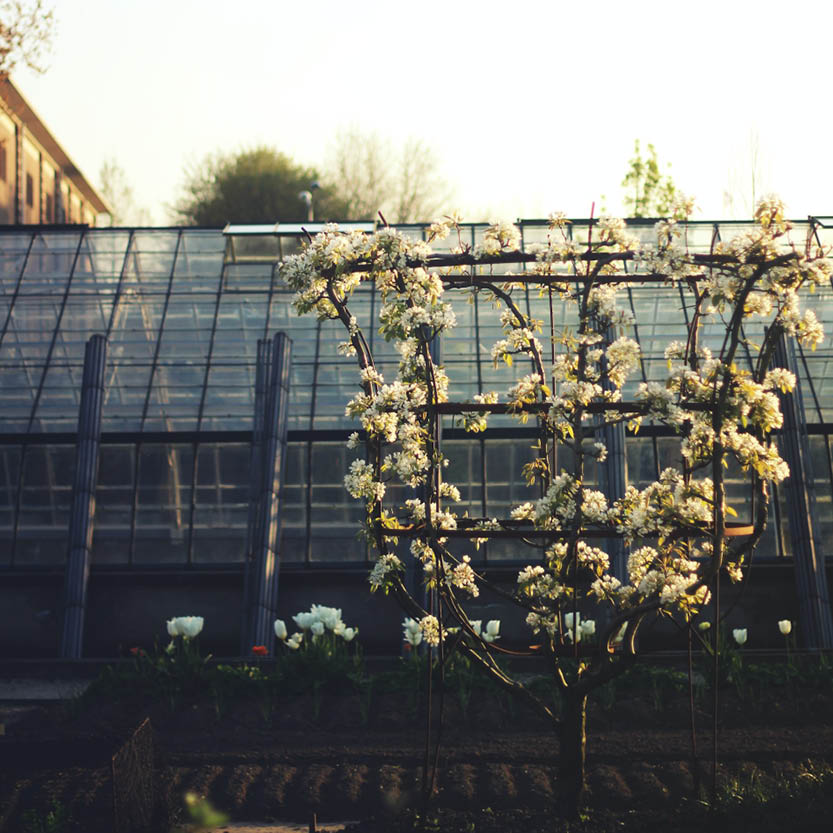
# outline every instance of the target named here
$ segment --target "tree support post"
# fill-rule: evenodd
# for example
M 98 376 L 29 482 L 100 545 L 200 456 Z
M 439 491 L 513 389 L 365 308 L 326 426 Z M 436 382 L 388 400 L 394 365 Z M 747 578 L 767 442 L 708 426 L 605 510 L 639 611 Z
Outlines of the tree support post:
M 252 558 L 247 567 L 251 570 L 248 639 L 245 653 L 250 653 L 252 645 L 263 645 L 270 649 L 274 644 L 273 622 L 277 608 L 279 565 L 279 549 L 281 538 L 281 508 L 285 476 L 292 340 L 282 331 L 272 338 L 268 388 L 265 394 L 265 418 L 263 422 L 263 455 L 260 479 L 261 485 L 255 529 L 255 544 Z
M 98 334 L 92 336 L 86 344 L 78 422 L 72 503 L 69 527 L 69 550 L 65 573 L 63 611 L 63 626 L 60 651 L 61 658 L 79 659 L 82 654 L 84 625 L 87 591 L 90 568 L 99 454 L 106 357 L 106 337 Z
M 823 556 L 816 545 L 815 536 L 819 527 L 815 508 L 812 464 L 806 430 L 806 423 L 793 338 L 782 335 L 776 348 L 775 363 L 793 373 L 797 380 L 792 394 L 779 395 L 784 422 L 779 440 L 782 455 L 790 469 L 790 478 L 785 490 L 791 540 L 793 551 L 799 614 L 799 627 L 805 647 L 810 650 L 833 650 L 833 619 Z
M 626 428 L 622 421 L 615 424 L 604 424 L 597 435 L 607 451 L 606 459 L 598 465 L 600 487 L 607 500 L 609 506 L 613 506 L 616 501 L 624 498 L 627 490 Z M 627 562 L 627 550 L 624 539 L 620 536 L 606 540 L 606 546 L 610 561 L 612 574 L 624 584 L 628 583 Z M 607 327 L 606 334 L 608 341 L 612 344 L 616 339 L 616 327 Z M 607 391 L 616 389 L 605 375 L 603 386 Z M 603 414 L 598 417 L 604 423 Z

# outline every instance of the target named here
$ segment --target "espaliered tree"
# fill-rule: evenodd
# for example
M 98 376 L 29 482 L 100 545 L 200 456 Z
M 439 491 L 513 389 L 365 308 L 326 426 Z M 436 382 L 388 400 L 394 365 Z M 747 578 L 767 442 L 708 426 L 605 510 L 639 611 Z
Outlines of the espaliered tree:
M 372 235 L 327 229 L 281 267 L 298 312 L 341 321 L 348 337 L 338 350 L 357 359 L 361 388 L 346 409 L 362 426 L 347 443 L 353 448 L 365 443 L 366 457 L 353 462 L 344 482 L 351 495 L 367 504 L 366 532 L 379 551 L 369 579 L 372 588 L 392 593 L 441 657 L 459 650 L 543 714 L 559 734 L 559 779 L 564 813 L 577 813 L 585 791 L 586 701 L 589 693 L 626 669 L 637 652 L 637 635 L 645 620 L 660 613 L 689 622 L 719 588 L 721 573 L 738 580 L 766 526 L 770 485 L 789 474 L 771 435 L 782 423 L 777 391 L 790 392 L 796 381 L 788 371 L 771 366 L 778 339 L 788 335 L 813 348 L 823 337 L 814 313 L 800 310 L 799 292 L 829 282 L 830 266 L 821 248 L 791 242 L 781 203 L 771 198 L 758 206 L 755 226 L 728 243 L 714 242 L 709 252 L 690 253 L 685 235 L 691 201 L 677 204 L 674 217 L 656 224 L 656 243 L 640 245 L 621 220 L 601 218 L 578 240 L 562 215 L 552 215 L 547 242 L 531 252 L 519 252 L 519 232 L 512 224 L 491 225 L 476 248 L 459 245 L 451 254 L 433 254 L 430 243 L 455 231 L 455 219 L 433 223 L 424 243 L 385 227 Z M 514 507 L 509 518 L 470 518 L 454 511 L 460 490 L 445 480 L 440 420 L 455 413 L 469 432 L 485 430 L 489 413 L 506 413 L 538 423 L 537 454 L 519 475 L 540 486 L 540 499 Z M 473 543 L 511 536 L 530 544 L 530 561 L 519 571 L 515 593 L 495 588 L 520 606 L 564 697 L 560 716 L 497 662 L 500 655 L 514 653 L 472 624 L 465 603 L 490 584 L 474 567 L 469 556 L 451 553 L 449 539 L 466 538 Z M 448 402 L 449 379 L 431 350 L 435 339 L 455 326 L 449 291 L 482 293 L 498 307 L 505 335 L 491 349 L 495 363 L 529 360 L 531 372 L 509 385 L 505 394 L 481 390 L 469 404 Z M 588 477 L 591 461 L 603 462 L 608 450 L 597 439 L 601 427 L 626 422 L 634 429 L 645 418 L 669 427 L 680 437 L 680 462 L 642 490 L 630 486 L 622 498 L 611 503 Z M 679 286 L 688 294 L 689 326 L 664 352 L 669 368 L 667 381 L 640 383 L 630 401 L 623 400 L 623 385 L 640 364 L 640 345 L 623 333 L 633 324 L 630 312 L 619 305 L 618 292 L 637 281 Z M 369 324 L 395 345 L 400 357 L 396 378 L 383 379 L 350 303 L 358 287 L 372 280 L 383 299 L 378 320 Z M 575 307 L 575 324 L 559 329 L 550 320 L 546 348 L 537 335 L 543 327 L 522 309 L 517 292 L 530 282 Z M 728 536 L 726 470 L 732 460 L 748 473 L 753 494 L 751 517 L 742 537 Z M 429 609 L 405 586 L 405 552 L 398 539 L 410 539 L 409 555 L 420 563 L 431 601 Z M 601 543 L 619 536 L 628 548 L 626 568 L 616 571 Z M 389 483 L 397 481 L 422 494 L 395 506 L 385 498 Z M 720 346 L 711 350 L 700 341 L 704 322 L 719 322 Z M 570 448 L 569 466 L 556 471 L 556 445 Z M 494 275 L 494 264 L 518 270 Z M 754 357 L 741 364 L 740 350 Z

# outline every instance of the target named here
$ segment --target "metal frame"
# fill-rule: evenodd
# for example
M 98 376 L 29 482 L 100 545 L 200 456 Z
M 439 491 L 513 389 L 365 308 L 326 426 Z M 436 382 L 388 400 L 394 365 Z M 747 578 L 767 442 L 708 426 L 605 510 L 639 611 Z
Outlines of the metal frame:
M 120 483 L 119 489 L 132 491 L 123 529 L 127 567 L 135 566 L 139 528 L 140 490 L 144 488 L 142 450 L 153 445 L 189 447 L 194 460 L 179 475 L 182 485 L 190 485 L 190 495 L 180 487 L 171 487 L 183 501 L 183 541 L 187 535 L 188 547 L 180 550 L 182 567 L 211 567 L 200 559 L 193 528 L 198 510 L 198 459 L 205 460 L 205 445 L 247 444 L 251 441 L 254 392 L 247 410 L 234 399 L 228 407 L 229 429 L 223 429 L 223 415 L 209 417 L 212 392 L 212 369 L 227 360 L 216 354 L 225 323 L 221 306 L 232 295 L 240 296 L 240 305 L 267 305 L 252 330 L 242 316 L 235 319 L 246 343 L 282 327 L 275 314 L 290 296 L 281 283 L 276 260 L 231 258 L 228 245 L 239 231 L 230 227 L 225 235 L 219 230 L 173 228 L 161 229 L 92 229 L 75 227 L 0 230 L 0 253 L 4 234 L 13 234 L 21 257 L 13 266 L 20 271 L 5 282 L 0 300 L 9 303 L 0 333 L 0 401 L 2 405 L 4 372 L 35 371 L 31 381 L 35 394 L 23 431 L 3 424 L 3 411 L 0 407 L 0 453 L 9 445 L 22 449 L 9 464 L 19 466 L 16 484 L 4 486 L 7 514 L 13 518 L 0 541 L 0 569 L 28 567 L 18 561 L 24 481 L 32 448 L 74 445 L 76 435 L 57 424 L 36 424 L 38 406 L 50 395 L 45 379 L 57 357 L 57 346 L 63 326 L 71 325 L 70 317 L 90 305 L 113 301 L 106 323 L 108 336 L 120 333 L 125 338 L 110 350 L 107 367 L 108 388 L 116 384 L 126 397 L 121 405 L 114 390 L 108 391 L 101 437 L 103 452 L 116 443 L 134 447 L 132 484 Z M 302 468 L 308 472 L 292 510 L 299 520 L 287 533 L 300 550 L 297 555 L 310 570 L 330 557 L 325 547 L 318 550 L 313 540 L 313 490 L 322 485 L 312 453 L 314 443 L 343 443 L 353 429 L 333 411 L 333 396 L 322 393 L 337 368 L 330 330 L 298 321 L 289 334 L 295 342 L 294 372 L 305 400 L 294 397 L 288 435 L 291 461 L 297 460 L 299 443 L 302 448 Z M 833 394 L 821 386 L 824 361 L 833 361 L 833 350 L 821 349 L 810 356 L 798 351 L 810 422 L 802 426 L 807 436 L 824 438 L 812 447 L 826 458 L 817 469 L 821 523 L 833 523 L 833 406 Z M 69 269 L 53 278 L 65 282 L 60 293 L 47 296 L 26 293 L 27 267 L 37 242 L 70 233 L 80 235 Z M 201 355 L 163 358 L 162 346 L 172 302 L 188 302 L 211 303 L 210 320 L 205 329 L 206 347 Z M 479 509 L 487 515 L 496 495 L 496 475 L 484 450 L 493 439 L 525 443 L 535 430 L 496 423 L 485 435 L 469 436 L 446 420 L 443 429 L 445 440 L 476 442 L 481 461 L 471 486 L 480 490 Z M 15 364 L 4 357 L 2 348 L 18 340 L 16 328 L 31 308 L 36 309 L 49 297 L 59 305 L 53 332 L 44 332 L 45 357 Z M 166 382 L 160 378 L 199 365 L 199 385 L 184 406 L 190 415 L 184 423 L 176 414 L 165 417 L 169 430 L 149 423 L 154 388 L 161 382 L 175 391 L 175 377 Z M 114 263 L 97 292 L 94 280 L 74 281 L 80 258 L 89 256 L 94 269 L 102 241 L 105 254 Z M 469 362 L 472 378 L 482 389 L 494 375 L 482 350 L 466 348 L 468 353 L 453 355 L 445 348 L 447 360 Z M 492 311 L 478 298 L 468 319 L 474 346 L 488 342 Z M 638 434 L 651 444 L 639 450 L 659 470 L 663 438 L 671 435 L 648 424 Z M 217 501 L 248 487 L 247 482 L 225 481 L 215 460 L 210 476 L 218 478 L 211 499 Z M 691 224 L 706 242 L 726 228 L 744 226 L 744 222 L 710 223 Z M 302 237 L 300 226 L 248 230 L 249 234 L 291 239 Z M 229 285 L 230 268 L 240 263 L 255 274 L 238 288 Z M 533 242 L 547 223 L 525 219 L 520 224 L 525 243 Z M 475 244 L 486 225 L 470 224 L 463 226 L 464 242 Z M 66 509 L 56 504 L 53 511 L 56 541 L 67 534 L 59 524 Z M 503 561 L 486 546 L 476 554 L 483 565 Z M 129 387 L 132 371 L 147 373 L 144 390 Z M 254 375 L 255 356 L 240 354 L 241 371 Z M 217 258 L 216 272 L 202 270 L 200 253 Z M 826 295 L 824 312 L 828 326 L 833 322 L 833 295 Z M 245 552 L 245 508 L 242 521 L 232 534 L 240 536 L 240 553 Z M 818 225 L 819 242 L 828 242 L 830 223 L 823 219 Z M 426 225 L 412 224 L 400 227 L 406 233 L 425 236 Z M 339 526 L 334 520 L 334 533 L 352 539 L 347 520 Z M 159 273 L 156 260 L 162 256 L 172 258 L 164 277 Z M 378 304 L 374 291 L 369 293 L 366 310 L 371 317 Z M 629 301 L 636 306 L 643 290 L 632 288 Z M 778 535 L 776 542 L 779 556 L 790 550 Z M 154 255 L 160 235 L 164 236 L 164 255 Z M 537 302 L 528 290 L 524 304 L 532 310 Z M 651 366 L 643 360 L 642 379 L 651 378 Z M 345 495 L 342 506 L 344 518 L 349 517 L 349 500 Z M 151 257 L 150 283 L 141 278 Z M 650 228 L 652 221 L 639 221 L 634 228 Z M 780 507 L 775 503 L 775 521 L 779 528 Z M 131 405 L 142 392 L 138 412 Z M 322 483 L 336 491 L 339 481 Z M 352 386 L 345 382 L 345 397 L 352 394 Z M 369 553 L 363 548 L 360 560 L 365 564 Z M 136 332 L 124 330 L 138 320 Z M 587 226 L 587 220 L 573 223 L 578 228 Z M 80 356 L 69 361 L 80 366 Z M 148 562 L 141 569 L 156 568 Z M 327 365 L 327 377 L 319 371 Z

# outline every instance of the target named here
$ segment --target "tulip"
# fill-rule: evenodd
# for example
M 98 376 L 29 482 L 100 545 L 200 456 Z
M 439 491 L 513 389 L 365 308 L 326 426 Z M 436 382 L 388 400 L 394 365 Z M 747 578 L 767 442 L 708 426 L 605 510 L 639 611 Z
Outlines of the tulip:
M 180 617 L 179 622 L 179 627 L 180 631 L 185 638 L 190 639 L 194 638 L 202 631 L 204 622 L 204 617 L 192 616 Z
M 263 645 L 254 645 L 251 649 L 251 653 L 256 656 L 264 656 L 268 655 L 268 649 Z
M 333 630 L 341 620 L 342 611 L 339 609 L 313 604 L 310 610 L 310 615 L 315 619 L 323 623 L 328 630 Z
M 710 621 L 703 621 L 698 624 L 698 629 L 700 632 L 704 632 L 710 629 L 711 625 Z
M 300 612 L 292 617 L 297 626 L 303 630 L 309 630 L 314 622 L 316 621 L 316 617 L 310 612 Z
M 790 634 L 792 629 L 792 622 L 787 619 L 778 621 L 778 626 L 780 631 L 782 635 L 786 636 Z
M 343 621 L 338 621 L 332 629 L 334 634 L 343 636 L 346 629 L 346 627 Z
M 482 620 L 471 620 L 470 624 L 472 629 L 477 636 L 481 636 L 482 624 Z
M 581 615 L 578 611 L 574 614 L 570 612 L 563 615 L 564 623 L 566 630 L 565 637 L 571 641 L 575 638 L 576 642 L 580 642 L 582 637 L 581 620 Z
M 181 634 L 178 627 L 178 620 L 176 617 L 166 621 L 167 632 L 172 638 Z
M 413 647 L 417 647 L 422 642 L 423 636 L 421 631 L 417 631 L 416 633 L 406 632 L 404 638 L 407 643 Z
M 742 646 L 746 643 L 747 639 L 747 628 L 739 629 L 740 628 L 732 630 L 733 637 L 738 646 Z
M 320 621 L 312 622 L 311 628 L 310 628 L 314 636 L 320 636 L 324 634 L 325 628 L 324 623 Z
M 276 619 L 274 623 L 274 630 L 277 638 L 283 641 L 287 639 L 287 629 L 284 620 Z
M 484 642 L 491 643 L 499 638 L 500 620 L 489 620 L 486 624 L 485 630 L 480 634 Z
M 286 643 L 287 647 L 293 650 L 298 650 L 300 646 L 303 639 L 303 634 L 296 632 L 288 639 Z
M 342 636 L 345 642 L 351 642 L 358 632 L 358 630 L 351 627 L 348 627 L 343 630 Z
M 582 636 L 586 637 L 594 635 L 596 629 L 595 620 L 586 620 L 580 624 L 580 631 Z

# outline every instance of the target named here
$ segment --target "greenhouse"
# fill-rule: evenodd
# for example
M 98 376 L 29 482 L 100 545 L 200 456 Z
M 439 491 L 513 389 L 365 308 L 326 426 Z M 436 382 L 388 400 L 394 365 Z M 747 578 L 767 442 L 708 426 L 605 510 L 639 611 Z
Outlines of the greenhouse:
M 301 247 L 306 231 L 298 226 L 265 227 L 114 229 L 20 227 L 0 232 L 0 606 L 3 622 L 0 656 L 113 656 L 158 625 L 175 603 L 225 616 L 226 626 L 205 634 L 217 653 L 236 654 L 245 646 L 258 548 L 274 549 L 269 609 L 299 609 L 325 587 L 363 616 L 371 651 L 373 622 L 385 622 L 395 651 L 399 613 L 393 604 L 367 594 L 366 573 L 374 553 L 357 534 L 365 512 L 344 490 L 343 477 L 357 453 L 344 445 L 357 424 L 345 415 L 345 404 L 356 391 L 355 363 L 337 352 L 344 332 L 332 322 L 297 317 L 280 272 L 281 260 Z M 756 555 L 757 567 L 745 600 L 751 610 L 788 586 L 791 611 L 816 610 L 810 646 L 832 648 L 825 567 L 833 528 L 833 286 L 816 296 L 814 309 L 827 334 L 815 352 L 790 341 L 780 360 L 798 375 L 799 388 L 786 402 L 782 449 L 794 476 L 775 492 L 774 511 Z M 506 517 L 517 503 L 536 497 L 519 476 L 536 431 L 507 416 L 495 416 L 486 432 L 471 435 L 450 415 L 443 424 L 443 442 L 453 460 L 450 476 L 462 489 L 462 510 L 474 517 Z M 476 295 L 461 292 L 454 298 L 457 328 L 436 348 L 451 380 L 450 398 L 462 402 L 529 372 L 522 362 L 496 367 L 490 347 L 502 333 L 493 305 Z M 638 381 L 666 378 L 665 346 L 686 326 L 687 308 L 680 287 L 635 283 L 626 290 L 642 355 Z M 596 474 L 602 486 L 615 476 L 636 486 L 654 479 L 678 454 L 679 442 L 664 429 L 647 423 L 626 437 L 618 474 L 615 454 Z M 87 540 L 90 574 L 77 577 L 86 624 L 72 651 L 66 647 L 64 595 L 72 577 L 71 547 Z M 476 551 L 480 568 L 507 573 L 529 554 L 507 541 L 493 541 Z M 381 370 L 398 359 L 370 324 L 380 305 L 374 289 L 362 288 L 357 303 Z M 698 222 L 689 225 L 688 244 L 699 252 L 743 229 L 743 224 Z M 810 218 L 792 231 L 796 241 L 811 232 L 822 246 L 833 244 L 833 218 Z M 530 285 L 525 296 L 528 314 L 546 319 L 551 301 Z M 546 221 L 519 221 L 524 248 L 543 240 Z M 729 485 L 741 515 L 748 500 L 740 472 Z M 486 225 L 464 225 L 462 243 L 478 244 Z M 551 314 L 569 324 L 570 309 L 558 300 Z M 631 230 L 648 238 L 654 224 L 633 222 Z M 78 485 L 86 470 L 89 501 L 78 500 Z M 403 234 L 423 237 L 427 226 L 399 226 Z M 570 228 L 579 235 L 589 221 L 575 221 Z M 264 501 L 275 503 L 264 521 Z

